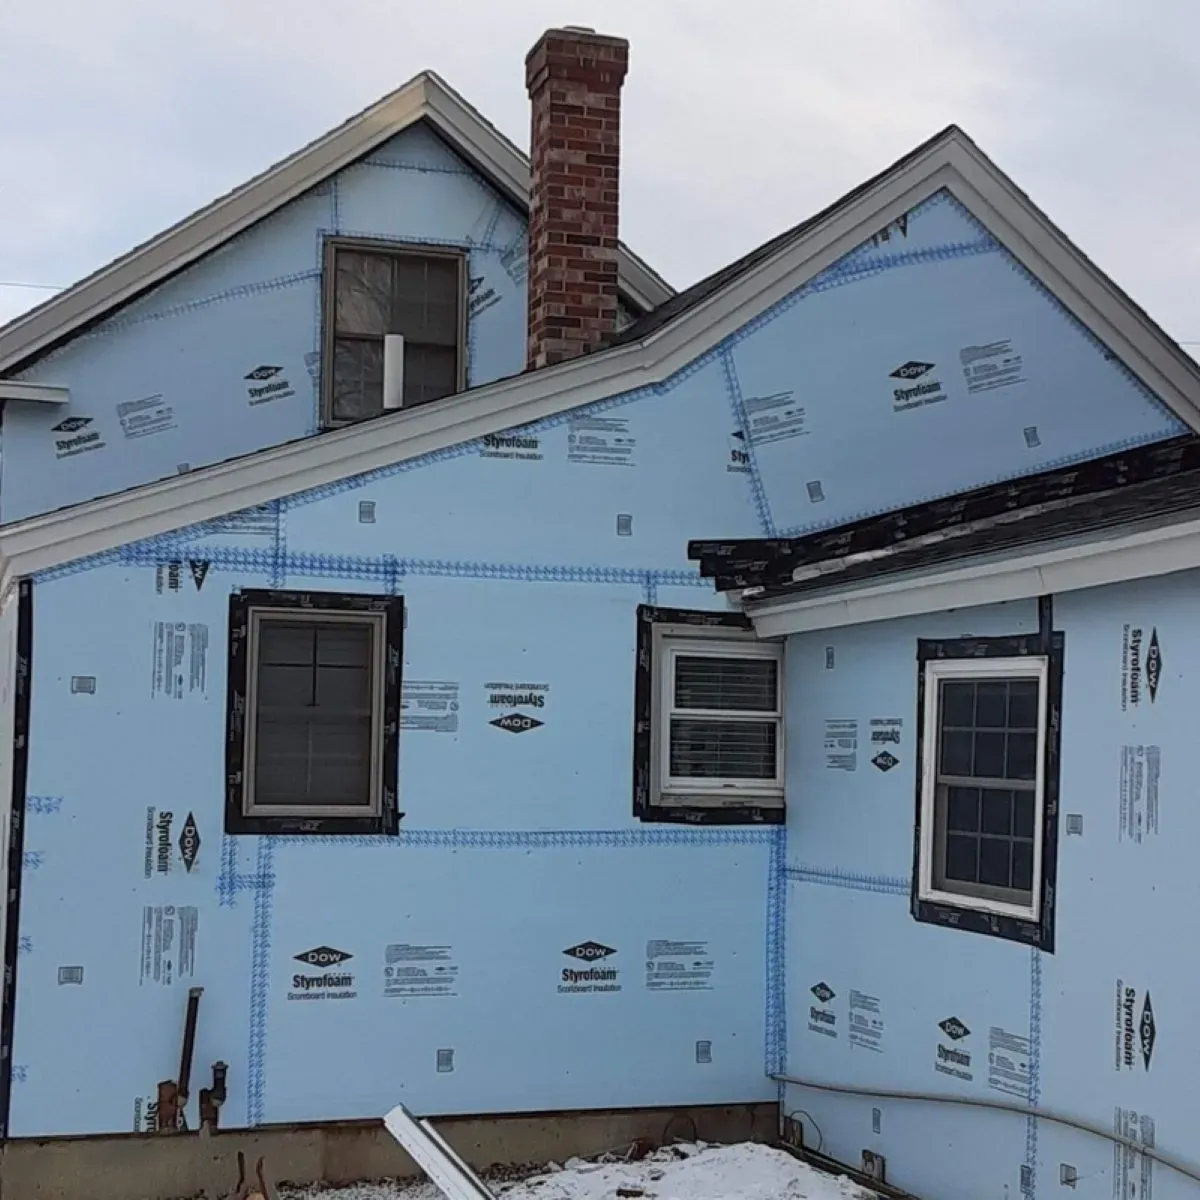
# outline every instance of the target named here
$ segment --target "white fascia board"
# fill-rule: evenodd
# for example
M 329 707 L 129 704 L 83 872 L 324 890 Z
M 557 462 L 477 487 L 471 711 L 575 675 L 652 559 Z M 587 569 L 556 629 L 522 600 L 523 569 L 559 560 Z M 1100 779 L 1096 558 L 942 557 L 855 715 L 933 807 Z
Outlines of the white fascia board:
M 757 602 L 748 597 L 744 609 L 759 637 L 775 637 L 1033 598 L 1162 575 L 1200 567 L 1200 518 L 1193 517 L 1171 525 L 1147 527 L 1019 554 L 1004 559 L 967 561 L 949 570 L 901 576 L 875 583 L 869 581 L 815 594 Z
M 0 372 L 7 371 L 81 327 L 100 318 L 210 252 L 414 123 L 424 113 L 426 77 L 423 73 L 334 130 L 71 287 L 0 330 Z
M 1043 285 L 1053 296 L 1134 372 L 1185 424 L 1200 432 L 1200 364 L 1171 338 L 1140 307 L 1074 246 L 1032 202 L 967 139 L 959 136 L 950 143 L 949 161 L 962 182 L 949 185 L 952 192 Z
M 11 380 L 0 380 L 0 401 L 15 401 L 56 406 L 68 404 L 70 393 L 67 387 L 36 383 L 30 383 Z
M 524 212 L 529 205 L 530 171 L 528 159 L 434 73 L 425 71 L 369 108 L 286 159 L 0 329 L 0 373 L 18 368 L 22 363 L 79 328 L 97 320 L 204 256 L 400 133 L 422 118 L 427 118 Z M 669 298 L 674 290 L 622 244 L 618 250 L 619 285 L 629 298 L 647 310 Z

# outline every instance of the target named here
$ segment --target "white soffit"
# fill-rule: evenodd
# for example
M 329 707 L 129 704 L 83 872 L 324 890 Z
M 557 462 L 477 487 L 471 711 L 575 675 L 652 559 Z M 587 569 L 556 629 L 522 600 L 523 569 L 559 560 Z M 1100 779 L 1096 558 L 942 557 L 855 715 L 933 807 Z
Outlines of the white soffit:
M 1068 242 L 959 129 L 952 128 L 832 209 L 779 251 L 641 340 L 537 371 L 510 377 L 426 407 L 383 417 L 0 528 L 0 549 L 11 575 L 23 575 L 391 465 L 666 380 L 877 232 L 942 188 L 947 188 L 1015 254 L 1024 265 L 1194 429 L 1200 429 L 1200 368 Z
M 528 210 L 531 177 L 529 159 L 433 72 L 424 72 L 359 114 L 274 166 L 0 329 L 0 373 L 16 370 L 35 355 L 108 314 L 197 260 L 422 119 L 426 119 L 520 210 Z M 622 245 L 618 249 L 620 291 L 646 311 L 668 299 L 674 292 L 647 264 Z
M 759 637 L 774 637 L 1032 598 L 1200 568 L 1200 516 L 1193 512 L 1187 520 L 1100 534 L 1069 544 L 1032 549 L 1001 559 L 963 561 L 961 565 L 925 573 L 915 573 L 792 597 L 757 602 L 747 596 L 744 608 Z

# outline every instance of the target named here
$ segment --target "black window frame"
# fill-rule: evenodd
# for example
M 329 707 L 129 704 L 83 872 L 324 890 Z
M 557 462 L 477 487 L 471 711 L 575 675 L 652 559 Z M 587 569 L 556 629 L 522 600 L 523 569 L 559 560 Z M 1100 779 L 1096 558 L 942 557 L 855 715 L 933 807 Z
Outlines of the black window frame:
M 360 418 L 338 418 L 334 416 L 335 348 L 337 337 L 337 255 L 342 252 L 400 259 L 454 261 L 458 268 L 455 390 L 450 395 L 465 391 L 467 382 L 467 333 L 469 277 L 467 250 L 452 245 L 412 243 L 382 239 L 326 236 L 323 243 L 320 396 L 321 425 L 325 429 L 336 429 L 356 425 L 391 411 L 406 411 L 384 409 Z M 345 335 L 360 340 L 377 340 L 363 335 Z
M 1025 635 L 917 640 L 916 790 L 911 905 L 912 915 L 917 921 L 979 933 L 1027 944 L 1053 954 L 1055 942 L 1060 775 L 1061 771 L 1061 713 L 1065 650 L 1064 634 L 1048 631 Z M 996 662 L 1001 659 L 1044 659 L 1044 727 L 1041 768 L 1041 870 L 1032 881 L 1037 903 L 1036 917 L 986 910 L 983 899 L 966 896 L 951 902 L 944 894 L 932 899 L 923 888 L 926 814 L 935 811 L 935 798 L 926 796 L 926 758 L 938 745 L 936 728 L 931 736 L 926 724 L 928 665 L 948 661 Z M 929 845 L 937 841 L 936 826 L 930 832 Z
M 243 589 L 231 593 L 229 604 L 227 704 L 226 725 L 226 783 L 225 832 L 231 834 L 370 834 L 393 835 L 399 833 L 398 784 L 400 708 L 403 661 L 404 602 L 403 596 L 266 589 Z M 246 812 L 246 738 L 249 712 L 251 623 L 254 612 L 273 612 L 337 616 L 370 615 L 381 617 L 383 644 L 378 787 L 379 793 L 376 811 L 345 816 L 306 815 L 292 811 L 277 815 Z
M 699 638 L 716 630 L 753 636 L 753 624 L 741 613 L 675 609 L 643 604 L 637 608 L 636 659 L 634 689 L 633 784 L 633 814 L 637 820 L 649 823 L 678 823 L 694 825 L 783 825 L 786 820 L 785 801 L 770 805 L 747 803 L 725 806 L 710 804 L 663 804 L 658 801 L 659 760 L 656 751 L 656 716 L 661 688 L 656 648 L 666 626 L 672 628 L 671 636 L 687 638 L 687 630 L 695 630 Z M 783 735 L 783 658 L 781 656 L 779 684 L 781 711 L 779 750 L 782 774 L 786 773 L 786 747 Z

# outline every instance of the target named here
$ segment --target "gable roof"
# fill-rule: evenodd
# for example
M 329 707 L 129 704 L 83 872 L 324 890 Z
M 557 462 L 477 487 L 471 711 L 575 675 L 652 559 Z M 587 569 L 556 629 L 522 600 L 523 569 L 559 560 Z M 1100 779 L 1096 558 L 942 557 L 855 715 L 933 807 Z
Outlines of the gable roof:
M 667 381 L 677 371 L 718 350 L 723 340 L 935 193 L 947 189 L 1054 296 L 1187 425 L 1200 432 L 1200 366 L 1090 263 L 962 131 L 952 126 L 830 208 L 742 262 L 740 270 L 709 291 L 694 294 L 681 312 L 635 339 L 543 369 L 502 379 L 433 404 L 395 413 L 4 526 L 0 526 L 0 592 L 14 578 L 413 459 Z
M 528 211 L 530 186 L 530 159 L 432 71 L 427 70 L 333 130 L 104 267 L 0 328 L 0 375 L 9 372 L 204 256 L 417 122 L 425 120 L 518 209 Z M 618 249 L 619 288 L 639 311 L 648 311 L 673 295 L 673 289 L 643 261 L 621 244 Z

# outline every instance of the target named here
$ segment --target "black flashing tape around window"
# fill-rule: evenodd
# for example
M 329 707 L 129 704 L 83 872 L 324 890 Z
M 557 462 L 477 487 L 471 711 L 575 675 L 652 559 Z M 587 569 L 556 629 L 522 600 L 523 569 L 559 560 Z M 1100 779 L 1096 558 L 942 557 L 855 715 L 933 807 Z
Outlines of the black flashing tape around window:
M 230 595 L 226 744 L 225 831 L 230 834 L 361 835 L 397 835 L 402 814 L 398 810 L 399 727 L 403 659 L 404 603 L 402 596 L 304 591 L 244 589 Z M 252 608 L 310 609 L 319 611 L 384 613 L 385 667 L 382 731 L 382 794 L 380 814 L 350 817 L 306 816 L 247 816 L 243 810 L 244 743 L 247 714 L 248 648 L 249 614 Z
M 32 682 L 33 614 L 33 582 L 23 579 L 18 585 L 16 647 L 14 674 L 14 711 L 12 735 L 13 757 L 9 849 L 7 867 L 8 904 L 5 923 L 4 978 L 0 1006 L 0 1143 L 7 1141 L 10 1121 L 20 921 L 23 870 L 25 813 L 28 773 L 28 747 Z
M 1065 634 L 1053 631 L 1052 597 L 1042 596 L 1038 602 L 1039 630 L 1038 634 L 993 637 L 917 640 L 916 792 L 911 909 L 917 921 L 984 934 L 1029 945 L 1051 954 L 1055 948 L 1057 857 L 1061 758 L 1061 708 L 1065 650 Z M 985 659 L 1023 656 L 1048 657 L 1043 809 L 1041 903 L 1037 922 L 919 898 L 924 761 L 925 665 L 931 661 L 955 659 Z
M 639 821 L 701 825 L 784 824 L 786 815 L 782 807 L 766 808 L 748 805 L 717 808 L 698 806 L 664 806 L 653 803 L 652 722 L 654 678 L 654 625 L 665 625 L 752 630 L 752 623 L 741 613 L 674 609 L 640 604 L 637 610 L 637 626 L 634 704 L 633 813 Z

